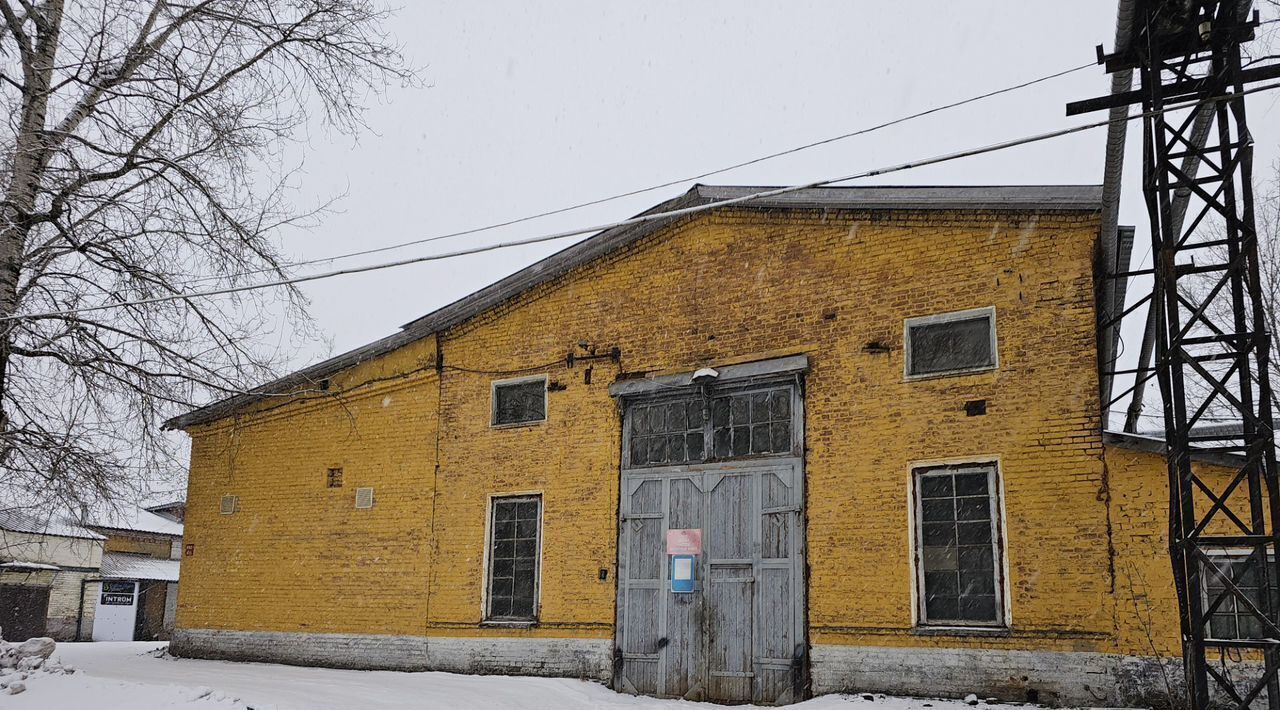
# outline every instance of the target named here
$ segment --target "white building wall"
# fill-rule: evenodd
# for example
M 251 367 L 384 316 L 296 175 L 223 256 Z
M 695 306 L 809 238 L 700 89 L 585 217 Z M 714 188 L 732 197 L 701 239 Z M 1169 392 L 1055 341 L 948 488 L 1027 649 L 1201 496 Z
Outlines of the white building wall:
M 0 530 L 0 559 L 55 565 L 59 567 L 90 568 L 95 570 L 100 567 L 103 548 L 103 540 L 66 537 Z
M 178 593 L 178 583 L 170 583 L 167 585 L 165 609 L 163 622 L 164 634 L 164 638 L 168 639 L 171 635 L 175 624 Z

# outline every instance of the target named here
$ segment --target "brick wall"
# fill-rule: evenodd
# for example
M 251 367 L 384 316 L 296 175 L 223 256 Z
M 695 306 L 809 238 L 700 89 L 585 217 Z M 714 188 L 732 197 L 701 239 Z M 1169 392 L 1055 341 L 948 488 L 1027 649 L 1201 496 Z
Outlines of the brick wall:
M 663 373 L 799 353 L 810 357 L 806 405 L 810 641 L 816 644 L 1112 652 L 1121 636 L 1113 585 L 1106 471 L 1099 429 L 1091 264 L 1097 216 L 1054 214 L 757 211 L 727 210 L 681 222 L 438 335 L 446 370 L 435 374 L 436 338 L 428 338 L 342 373 L 297 401 L 269 401 L 254 411 L 194 429 L 186 537 L 196 555 L 184 559 L 177 623 L 180 628 L 412 636 L 613 638 L 620 418 L 607 386 L 620 374 Z M 914 632 L 907 484 L 913 465 L 937 460 L 998 460 L 1003 490 L 1012 632 L 1004 636 L 924 636 Z M 531 629 L 494 629 L 481 625 L 485 521 L 488 496 L 539 491 L 545 500 L 540 625 Z M 903 381 L 903 318 L 988 306 L 996 307 L 1000 368 L 994 372 L 913 382 Z M 544 374 L 557 386 L 548 396 L 546 423 L 500 430 L 489 427 L 491 382 L 517 373 Z M 623 352 L 620 366 L 605 360 L 568 368 L 560 361 L 581 342 Z M 354 487 L 375 486 L 377 503 L 371 511 L 354 510 Z M 325 489 L 325 471 L 343 466 L 345 488 Z M 241 496 L 237 514 L 218 515 L 222 494 Z M 964 401 L 987 399 L 986 416 L 966 417 Z M 863 350 L 872 341 L 889 346 L 886 354 Z
M 107 539 L 103 544 L 103 551 L 108 552 L 116 552 L 138 554 L 164 559 L 172 557 L 175 543 L 173 537 L 161 535 L 149 535 L 138 532 L 110 531 L 103 530 L 103 534 L 107 535 Z

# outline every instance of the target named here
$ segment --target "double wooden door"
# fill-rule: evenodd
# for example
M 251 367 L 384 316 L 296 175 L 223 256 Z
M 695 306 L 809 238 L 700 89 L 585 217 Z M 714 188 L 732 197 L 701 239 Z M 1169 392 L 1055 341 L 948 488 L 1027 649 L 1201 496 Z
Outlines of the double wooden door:
M 782 704 L 803 699 L 806 675 L 803 502 L 803 468 L 799 459 L 760 460 L 623 471 L 620 513 L 620 562 L 615 687 L 626 692 L 666 697 L 763 704 Z M 675 529 L 701 529 L 702 549 L 696 560 L 697 581 L 691 593 L 672 592 L 665 533 Z

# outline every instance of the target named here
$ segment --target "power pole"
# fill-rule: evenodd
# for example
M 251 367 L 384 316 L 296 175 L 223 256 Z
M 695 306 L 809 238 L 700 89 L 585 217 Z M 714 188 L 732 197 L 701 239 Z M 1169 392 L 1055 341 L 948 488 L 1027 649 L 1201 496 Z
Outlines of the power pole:
M 1242 67 L 1242 44 L 1252 39 L 1259 21 L 1248 0 L 1130 0 L 1134 14 L 1130 34 L 1121 51 L 1098 57 L 1109 73 L 1134 69 L 1141 79 L 1138 89 L 1067 105 L 1068 115 L 1140 103 L 1143 110 L 1143 191 L 1151 227 L 1154 269 L 1120 276 L 1153 275 L 1153 293 L 1143 299 L 1154 314 L 1155 369 L 1133 372 L 1137 384 L 1154 375 L 1162 393 L 1169 482 L 1169 545 L 1180 612 L 1183 653 L 1189 705 L 1195 710 L 1207 710 L 1212 702 L 1226 701 L 1240 709 L 1254 706 L 1265 691 L 1270 710 L 1280 710 L 1280 608 L 1275 560 L 1280 541 L 1280 509 L 1269 377 L 1270 335 L 1265 329 L 1252 194 L 1252 139 L 1247 126 L 1244 97 L 1250 83 L 1280 77 L 1280 64 Z M 1241 463 L 1227 477 L 1202 475 L 1192 466 L 1192 453 L 1234 454 Z M 1232 638 L 1216 638 L 1209 620 L 1230 601 L 1240 624 Z M 1262 660 L 1257 671 L 1238 678 L 1218 662 L 1244 650 Z M 1228 551 L 1242 555 L 1242 563 L 1221 569 L 1209 555 Z M 1234 425 L 1208 427 L 1207 423 L 1224 417 Z

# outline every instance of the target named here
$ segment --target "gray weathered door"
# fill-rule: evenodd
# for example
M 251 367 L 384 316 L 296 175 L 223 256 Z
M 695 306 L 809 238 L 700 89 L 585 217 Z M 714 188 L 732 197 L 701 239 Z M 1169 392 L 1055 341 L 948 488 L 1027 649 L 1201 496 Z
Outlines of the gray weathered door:
M 785 703 L 803 699 L 805 673 L 803 527 L 803 475 L 800 461 L 792 457 L 628 470 L 622 476 L 616 687 L 630 693 L 732 702 Z M 693 593 L 671 592 L 666 544 L 667 529 L 702 528 L 703 549 L 698 558 L 696 587 Z

